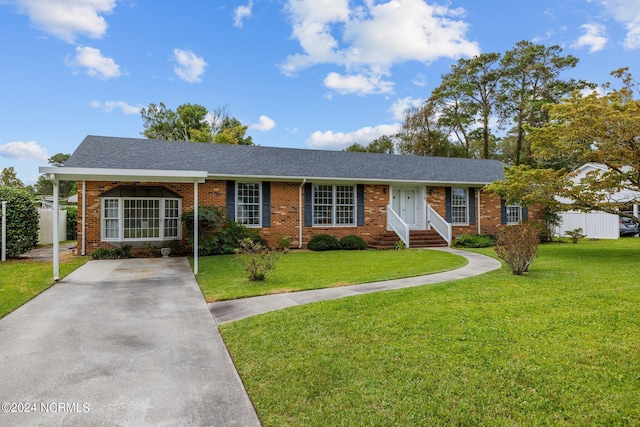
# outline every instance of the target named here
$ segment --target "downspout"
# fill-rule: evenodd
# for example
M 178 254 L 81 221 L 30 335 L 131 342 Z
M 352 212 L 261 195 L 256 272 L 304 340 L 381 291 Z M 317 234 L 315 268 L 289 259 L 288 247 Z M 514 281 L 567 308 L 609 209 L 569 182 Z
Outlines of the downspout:
M 194 183 L 194 231 L 193 229 L 194 237 L 194 275 L 198 275 L 199 265 L 199 259 L 198 261 L 199 251 L 198 249 L 199 245 L 199 241 L 198 237 L 199 229 L 198 224 L 199 220 L 198 195 L 198 183 L 196 180 Z
M 86 227 L 86 181 L 83 181 L 82 184 L 83 189 L 82 190 L 82 227 L 81 234 L 82 232 L 81 248 L 81 252 L 82 256 L 86 256 L 86 239 L 85 235 Z
M 299 242 L 298 249 L 302 249 L 303 243 L 302 244 L 303 228 L 303 188 L 306 183 L 306 177 L 302 182 L 299 187 Z
M 477 194 L 477 234 L 481 234 L 481 198 L 480 200 L 481 193 L 480 189 L 478 189 Z

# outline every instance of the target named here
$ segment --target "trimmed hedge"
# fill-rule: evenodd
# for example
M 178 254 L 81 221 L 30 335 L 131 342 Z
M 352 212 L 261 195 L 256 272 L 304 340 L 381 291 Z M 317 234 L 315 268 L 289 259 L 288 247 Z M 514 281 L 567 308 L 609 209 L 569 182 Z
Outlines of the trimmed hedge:
M 336 237 L 326 234 L 314 236 L 309 242 L 308 245 L 308 249 L 315 251 L 320 251 L 335 250 L 340 249 L 340 242 Z
M 457 239 L 453 243 L 453 247 L 472 248 L 479 248 L 490 247 L 494 245 L 495 241 L 493 237 L 487 235 L 475 234 L 463 234 Z
M 349 235 L 340 239 L 340 248 L 344 250 L 365 250 L 368 246 L 366 242 L 362 237 L 355 235 Z
M 7 201 L 6 238 L 7 236 L 6 251 L 7 257 L 15 257 L 27 252 L 37 247 L 38 242 L 39 216 L 38 212 L 30 195 L 26 190 L 19 188 L 0 186 L 0 201 Z

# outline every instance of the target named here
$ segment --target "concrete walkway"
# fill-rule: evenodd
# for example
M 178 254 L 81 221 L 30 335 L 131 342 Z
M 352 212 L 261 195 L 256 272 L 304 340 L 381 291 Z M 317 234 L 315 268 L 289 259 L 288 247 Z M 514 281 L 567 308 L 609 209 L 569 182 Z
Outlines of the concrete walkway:
M 460 269 L 423 276 L 413 277 L 395 280 L 314 290 L 285 293 L 233 300 L 209 303 L 209 308 L 217 324 L 221 324 L 246 318 L 252 316 L 293 306 L 319 301 L 327 300 L 387 290 L 391 290 L 461 279 L 474 276 L 501 268 L 501 263 L 495 259 L 484 255 L 447 248 L 435 248 L 432 250 L 442 250 L 462 256 L 468 260 L 468 264 Z
M 25 305 L 0 320 L 0 426 L 42 425 L 89 426 L 146 426 L 204 425 L 209 426 L 259 426 L 259 421 L 223 343 L 186 258 L 91 261 Z

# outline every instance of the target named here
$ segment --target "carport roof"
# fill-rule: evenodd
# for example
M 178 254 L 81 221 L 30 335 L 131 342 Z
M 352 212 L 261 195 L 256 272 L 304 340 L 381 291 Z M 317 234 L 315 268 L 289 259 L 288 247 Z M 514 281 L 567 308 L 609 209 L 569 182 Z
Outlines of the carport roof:
M 162 175 L 162 171 L 168 171 L 168 175 L 201 177 L 205 172 L 208 177 L 225 179 L 248 178 L 280 180 L 293 179 L 338 180 L 368 182 L 405 182 L 463 184 L 484 185 L 504 178 L 504 162 L 489 160 L 367 153 L 252 146 L 246 146 L 151 140 L 147 139 L 97 136 L 87 136 L 62 168 L 41 168 L 50 173 L 55 169 L 60 177 L 67 172 L 78 175 L 88 171 L 97 174 L 99 169 L 107 173 L 131 175 L 135 172 L 148 171 L 148 175 Z

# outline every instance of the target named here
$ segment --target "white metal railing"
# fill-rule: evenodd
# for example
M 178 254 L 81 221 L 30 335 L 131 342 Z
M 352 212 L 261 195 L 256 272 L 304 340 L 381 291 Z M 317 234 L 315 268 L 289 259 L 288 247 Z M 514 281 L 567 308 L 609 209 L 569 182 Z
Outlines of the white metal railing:
M 403 242 L 408 249 L 410 245 L 409 236 L 409 227 L 402 219 L 393 209 L 391 205 L 387 205 L 387 228 L 394 231 L 399 237 Z
M 452 228 L 451 224 L 444 219 L 429 205 L 427 207 L 427 229 L 431 229 L 433 227 L 444 240 L 450 245 L 452 240 Z

